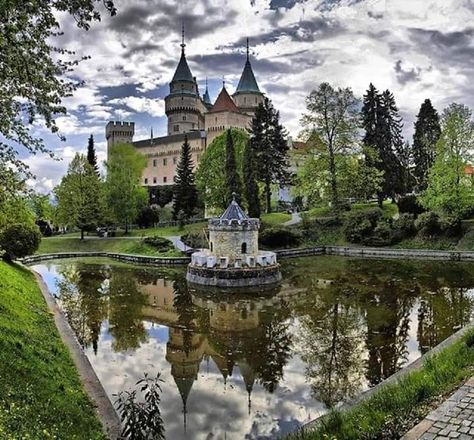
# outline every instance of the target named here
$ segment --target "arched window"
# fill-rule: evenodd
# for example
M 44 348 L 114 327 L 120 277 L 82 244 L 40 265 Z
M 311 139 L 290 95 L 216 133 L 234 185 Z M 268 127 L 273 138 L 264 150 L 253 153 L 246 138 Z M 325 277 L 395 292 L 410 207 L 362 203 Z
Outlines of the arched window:
M 241 246 L 241 253 L 244 254 L 247 252 L 247 243 L 245 242 L 243 242 Z
M 210 250 L 212 253 L 213 249 L 213 244 L 214 243 L 210 242 Z

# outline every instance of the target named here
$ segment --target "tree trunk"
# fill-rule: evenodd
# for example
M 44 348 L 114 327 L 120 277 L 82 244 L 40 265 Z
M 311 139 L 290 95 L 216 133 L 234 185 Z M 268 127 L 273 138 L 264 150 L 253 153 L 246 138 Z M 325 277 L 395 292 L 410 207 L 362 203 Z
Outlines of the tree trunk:
M 85 239 L 84 238 L 84 228 L 81 228 L 81 240 Z
M 265 184 L 266 202 L 267 207 L 267 211 L 265 212 L 270 213 L 271 211 L 271 185 L 269 181 L 266 181 Z
M 125 235 L 128 235 L 129 228 L 128 221 L 126 221 L 125 224 Z
M 339 204 L 337 188 L 336 171 L 335 161 L 333 153 L 330 153 L 330 163 L 331 185 L 331 196 L 333 207 L 334 212 L 335 211 L 336 215 L 338 215 L 339 209 Z

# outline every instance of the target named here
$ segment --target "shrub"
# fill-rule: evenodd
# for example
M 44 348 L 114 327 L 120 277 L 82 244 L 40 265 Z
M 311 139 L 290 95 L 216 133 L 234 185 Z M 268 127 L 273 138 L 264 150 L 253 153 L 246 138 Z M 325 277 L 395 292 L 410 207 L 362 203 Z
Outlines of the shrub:
M 414 236 L 416 234 L 416 230 L 414 216 L 414 214 L 404 213 L 399 215 L 399 217 L 392 223 L 394 231 L 397 241 L 405 238 Z
M 448 236 L 457 236 L 461 234 L 462 230 L 462 224 L 460 219 L 454 217 L 446 216 L 442 216 L 439 221 L 440 227 L 442 233 Z
M 430 236 L 438 234 L 441 232 L 440 220 L 438 215 L 436 213 L 429 211 L 431 212 L 426 212 L 421 214 L 416 221 L 415 224 L 417 230 L 421 235 Z
M 37 225 L 35 225 L 24 223 L 14 224 L 7 227 L 0 233 L 0 246 L 4 252 L 4 258 L 8 260 L 25 257 L 25 256 L 33 254 L 38 248 L 41 241 L 41 233 Z
M 383 211 L 379 208 L 374 208 L 366 211 L 350 213 L 347 217 L 344 226 L 344 234 L 347 240 L 354 243 L 360 243 L 366 238 L 371 235 L 377 224 L 383 215 Z
M 399 198 L 397 202 L 399 213 L 407 213 L 415 215 L 413 216 L 417 216 L 427 211 L 423 207 L 418 201 L 416 195 L 406 195 Z
M 365 245 L 374 246 L 387 246 L 392 244 L 393 236 L 393 231 L 390 225 L 387 221 L 381 220 L 377 224 L 370 235 L 364 237 L 362 241 Z
M 259 239 L 260 244 L 270 248 L 275 248 L 294 247 L 299 245 L 302 241 L 302 236 L 300 232 L 295 230 L 281 227 L 272 227 L 264 229 L 260 232 Z
M 209 245 L 207 235 L 202 232 L 190 232 L 186 234 L 184 234 L 181 238 L 181 240 L 188 246 L 192 248 L 208 248 Z
M 153 208 L 148 206 L 146 206 L 141 209 L 137 218 L 137 225 L 141 228 L 146 228 L 154 226 L 155 224 L 159 222 L 159 212 L 157 208 Z
M 145 237 L 143 240 L 144 243 L 154 248 L 158 251 L 165 252 L 174 249 L 174 247 L 173 243 L 169 240 L 165 238 L 158 236 L 151 236 L 149 237 Z
M 44 237 L 48 237 L 52 235 L 52 231 L 51 227 L 47 221 L 41 219 L 36 221 L 36 224 L 39 228 L 41 233 Z

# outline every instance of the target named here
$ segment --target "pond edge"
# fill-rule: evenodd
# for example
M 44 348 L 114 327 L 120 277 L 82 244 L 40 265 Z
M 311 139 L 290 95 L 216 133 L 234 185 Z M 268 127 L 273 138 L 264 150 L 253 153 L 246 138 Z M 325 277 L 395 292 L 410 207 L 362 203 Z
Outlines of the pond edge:
M 81 382 L 94 407 L 96 413 L 103 427 L 104 432 L 109 439 L 114 440 L 120 438 L 121 432 L 121 423 L 117 413 L 104 388 L 97 376 L 90 362 L 79 343 L 64 314 L 59 307 L 55 299 L 49 290 L 41 275 L 32 269 L 27 268 L 34 276 L 47 305 L 53 317 L 57 329 L 63 342 L 68 349 L 79 376 Z

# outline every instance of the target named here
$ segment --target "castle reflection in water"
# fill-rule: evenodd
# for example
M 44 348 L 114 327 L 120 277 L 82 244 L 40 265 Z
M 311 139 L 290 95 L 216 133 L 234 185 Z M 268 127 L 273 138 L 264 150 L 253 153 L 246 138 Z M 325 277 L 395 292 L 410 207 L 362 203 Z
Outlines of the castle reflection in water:
M 132 353 L 149 339 L 145 322 L 167 327 L 166 359 L 182 400 L 182 411 L 186 423 L 187 401 L 202 368 L 211 361 L 218 367 L 225 386 L 229 376 L 240 375 L 244 383 L 249 411 L 252 403 L 252 391 L 257 383 L 267 393 L 272 393 L 285 382 L 284 367 L 297 357 L 304 365 L 303 373 L 311 397 L 329 407 L 383 380 L 470 321 L 473 313 L 474 270 L 469 265 L 437 263 L 385 262 L 320 257 L 287 261 L 283 266 L 283 283 L 280 288 L 265 292 L 229 293 L 189 290 L 183 271 L 129 267 L 104 261 L 97 264 L 74 262 L 54 263 L 57 270 L 57 296 L 69 322 L 82 346 L 97 351 L 103 323 L 107 322 L 113 351 Z

